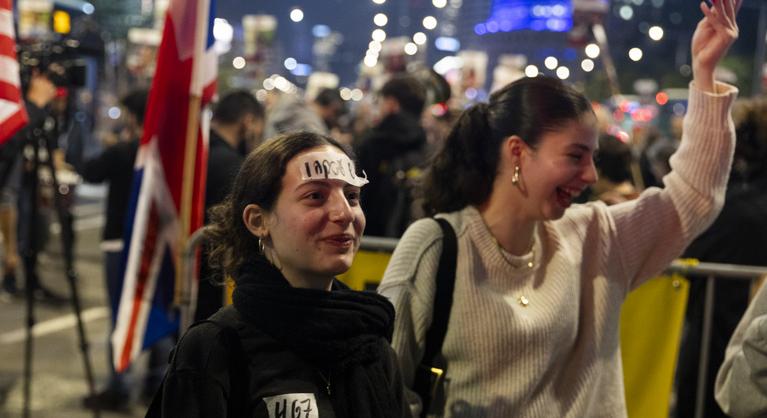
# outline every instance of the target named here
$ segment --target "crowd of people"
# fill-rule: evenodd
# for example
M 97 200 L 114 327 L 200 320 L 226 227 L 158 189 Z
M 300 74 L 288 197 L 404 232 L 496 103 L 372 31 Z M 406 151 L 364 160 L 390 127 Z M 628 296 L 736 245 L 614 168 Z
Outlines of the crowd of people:
M 149 417 L 329 416 L 344 417 L 626 417 L 619 339 L 619 312 L 627 294 L 663 270 L 679 255 L 735 264 L 765 264 L 767 196 L 767 106 L 763 100 L 736 101 L 737 88 L 714 80 L 714 70 L 738 35 L 738 0 L 722 0 L 701 6 L 703 16 L 691 42 L 693 75 L 682 133 L 671 154 L 649 144 L 640 153 L 612 134 L 603 114 L 584 95 L 563 81 L 545 76 L 521 78 L 493 92 L 488 101 L 434 117 L 428 83 L 413 74 L 393 75 L 377 92 L 373 119 L 353 118 L 336 89 L 326 89 L 309 99 L 272 91 L 263 104 L 247 91 L 226 92 L 217 102 L 212 118 L 206 196 L 206 238 L 195 322 L 178 340 L 155 348 L 161 359 L 175 342 L 168 366 L 156 361 L 144 383 Z M 745 313 L 749 287 L 740 283 L 720 283 L 709 368 L 717 378 L 709 387 L 709 412 L 751 417 L 767 413 L 764 289 Z M 137 90 L 121 101 L 129 116 L 124 139 L 83 164 L 82 175 L 88 181 L 109 183 L 103 244 L 106 286 L 112 308 L 116 307 L 121 278 L 114 274 L 120 259 L 127 194 L 147 93 Z M 353 291 L 336 277 L 350 269 L 364 234 L 400 238 L 377 292 Z M 678 370 L 677 417 L 692 416 L 698 358 L 685 354 Z M 131 399 L 125 376 L 112 372 L 104 391 L 84 401 L 87 408 L 124 409 Z M 700 284 L 693 281 L 682 352 L 694 352 L 700 346 L 701 306 Z M 225 304 L 222 283 L 230 277 L 235 283 L 231 304 Z M 6 253 L 6 278 L 14 271 L 14 254 Z

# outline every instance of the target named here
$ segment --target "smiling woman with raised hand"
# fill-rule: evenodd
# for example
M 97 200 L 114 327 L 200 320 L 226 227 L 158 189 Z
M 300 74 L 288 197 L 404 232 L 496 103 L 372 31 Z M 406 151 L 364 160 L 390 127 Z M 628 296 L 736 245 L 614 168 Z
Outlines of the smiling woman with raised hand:
M 352 291 L 333 277 L 350 269 L 366 223 L 359 201 L 360 189 L 368 180 L 358 176 L 354 163 L 343 147 L 331 138 L 311 133 L 295 133 L 276 137 L 256 149 L 245 161 L 225 202 L 212 210 L 213 225 L 208 234 L 212 242 L 211 259 L 236 281 L 232 306 L 223 308 L 209 319 L 191 327 L 176 347 L 163 387 L 154 400 L 147 416 L 178 417 L 327 417 L 350 418 L 411 416 L 403 398 L 403 385 L 390 344 L 394 310 L 385 298 L 374 293 Z
M 556 79 L 541 77 L 520 79 L 493 94 L 487 104 L 477 104 L 464 112 L 431 165 L 425 181 L 426 206 L 449 223 L 455 234 L 455 241 L 432 220 L 422 220 L 411 225 L 398 244 L 378 291 L 392 300 L 396 310 L 394 342 L 406 384 L 415 390 L 407 394 L 414 412 L 424 409 L 417 394 L 435 394 L 420 370 L 428 370 L 442 358 L 444 398 L 430 397 L 430 412 L 449 417 L 626 417 L 619 343 L 619 312 L 627 293 L 664 269 L 720 212 L 732 157 L 735 137 L 729 110 L 738 90 L 714 81 L 714 68 L 737 37 L 736 11 L 739 5 L 735 0 L 717 0 L 712 6 L 700 5 L 704 15 L 694 34 L 692 45 L 693 75 L 682 143 L 671 160 L 672 172 L 664 178 L 665 189 L 648 189 L 636 200 L 608 207 L 600 202 L 571 206 L 572 199 L 597 180 L 593 159 L 597 146 L 596 119 L 586 97 Z M 443 274 L 445 262 L 439 258 L 452 241 L 458 245 L 454 276 Z

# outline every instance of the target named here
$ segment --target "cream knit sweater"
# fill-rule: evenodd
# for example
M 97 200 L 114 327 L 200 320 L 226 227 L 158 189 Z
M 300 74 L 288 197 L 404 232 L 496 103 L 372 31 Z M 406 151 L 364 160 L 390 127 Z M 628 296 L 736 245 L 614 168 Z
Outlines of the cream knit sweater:
M 619 343 L 619 311 L 628 292 L 663 269 L 682 252 L 686 245 L 715 219 L 722 205 L 734 148 L 734 127 L 729 113 L 738 90 L 719 83 L 716 95 L 698 91 L 692 86 L 681 146 L 671 159 L 672 172 L 664 178 L 665 189 L 647 189 L 637 200 L 609 207 L 597 202 L 569 208 L 562 219 L 539 224 L 532 253 L 517 258 L 499 248 L 474 206 L 443 215 L 455 229 L 459 246 L 454 299 L 442 352 L 448 363 L 446 417 L 626 417 Z M 430 325 L 435 288 L 434 281 L 442 245 L 440 227 L 432 219 L 415 222 L 400 239 L 378 291 L 389 298 L 397 309 L 393 347 L 398 354 L 406 384 L 410 384 L 423 352 L 425 333 Z M 416 396 L 410 392 L 415 413 L 421 410 Z M 533 257 L 533 268 L 526 266 Z M 530 302 L 524 307 L 522 297 Z

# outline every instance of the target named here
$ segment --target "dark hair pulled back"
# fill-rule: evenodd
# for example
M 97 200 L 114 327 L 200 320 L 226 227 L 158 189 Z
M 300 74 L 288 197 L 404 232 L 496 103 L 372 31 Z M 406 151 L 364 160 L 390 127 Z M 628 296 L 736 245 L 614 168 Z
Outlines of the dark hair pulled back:
M 318 146 L 329 145 L 336 147 L 353 159 L 351 152 L 332 138 L 319 134 L 307 132 L 285 133 L 266 141 L 247 156 L 236 177 L 231 191 L 222 203 L 211 208 L 209 212 L 211 222 L 205 231 L 209 253 L 208 257 L 210 265 L 220 267 L 225 275 L 236 277 L 237 270 L 246 260 L 263 256 L 258 250 L 258 240 L 245 226 L 242 216 L 245 207 L 250 204 L 256 204 L 267 211 L 272 211 L 282 188 L 282 181 L 288 164 L 295 156 L 304 151 Z
M 536 149 L 542 134 L 562 128 L 569 122 L 594 113 L 590 103 L 584 95 L 557 79 L 541 76 L 533 78 L 523 78 L 507 85 L 491 95 L 488 103 L 477 104 L 464 111 L 453 126 L 442 147 L 433 159 L 424 180 L 425 211 L 430 214 L 460 210 L 468 205 L 480 205 L 489 198 L 497 172 L 501 144 L 512 135 L 517 135 L 531 147 Z

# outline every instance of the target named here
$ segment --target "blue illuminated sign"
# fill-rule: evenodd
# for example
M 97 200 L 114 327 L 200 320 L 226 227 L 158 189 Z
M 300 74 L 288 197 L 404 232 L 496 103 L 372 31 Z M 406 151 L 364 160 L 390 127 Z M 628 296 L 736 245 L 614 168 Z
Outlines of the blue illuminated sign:
M 490 17 L 484 22 L 476 24 L 474 30 L 477 35 L 483 35 L 491 33 L 525 30 L 562 32 L 569 31 L 572 26 L 572 4 L 570 0 L 494 0 Z

